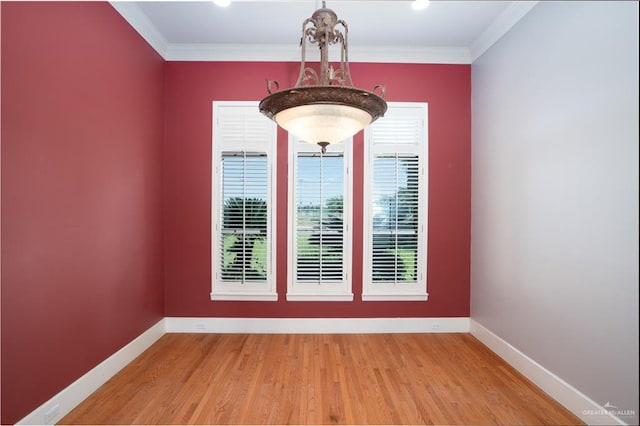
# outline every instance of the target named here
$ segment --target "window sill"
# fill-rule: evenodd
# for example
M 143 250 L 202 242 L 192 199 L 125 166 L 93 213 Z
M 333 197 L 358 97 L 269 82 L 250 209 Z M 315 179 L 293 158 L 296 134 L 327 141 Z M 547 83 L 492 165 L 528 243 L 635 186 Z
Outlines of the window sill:
M 247 293 L 225 292 L 212 292 L 210 295 L 212 301 L 278 301 L 278 293 Z
M 362 301 L 428 301 L 428 293 L 408 294 L 381 294 L 369 293 L 367 294 L 362 294 Z
M 327 293 L 318 294 L 302 293 L 287 293 L 286 298 L 287 301 L 344 301 L 349 302 L 353 301 L 354 297 L 353 293 L 333 293 L 335 294 Z

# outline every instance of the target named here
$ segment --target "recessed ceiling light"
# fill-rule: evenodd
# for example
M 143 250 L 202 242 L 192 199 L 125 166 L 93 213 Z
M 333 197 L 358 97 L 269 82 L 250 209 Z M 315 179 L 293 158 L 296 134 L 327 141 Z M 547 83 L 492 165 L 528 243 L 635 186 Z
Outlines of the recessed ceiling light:
M 422 10 L 428 7 L 429 5 L 429 0 L 414 0 L 412 3 L 412 8 L 415 10 Z

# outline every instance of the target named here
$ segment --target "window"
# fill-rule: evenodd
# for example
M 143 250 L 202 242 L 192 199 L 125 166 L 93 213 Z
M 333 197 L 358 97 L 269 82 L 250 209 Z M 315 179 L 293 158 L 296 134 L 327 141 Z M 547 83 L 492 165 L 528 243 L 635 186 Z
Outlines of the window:
M 212 300 L 277 300 L 274 263 L 275 251 L 275 177 L 276 125 L 260 114 L 257 102 L 213 102 L 212 194 Z
M 363 284 L 363 300 L 426 300 L 427 222 L 427 165 L 428 146 L 427 137 L 427 105 L 420 103 L 390 103 L 385 117 L 378 120 L 365 130 L 364 201 Z
M 289 266 L 287 300 L 333 300 L 350 301 L 354 299 L 351 287 L 351 249 L 352 241 L 350 221 L 352 217 L 351 200 L 352 180 L 349 174 L 351 167 L 351 142 L 329 145 L 326 154 L 322 154 L 319 147 L 298 140 L 290 135 L 289 142 L 289 243 L 288 262 Z

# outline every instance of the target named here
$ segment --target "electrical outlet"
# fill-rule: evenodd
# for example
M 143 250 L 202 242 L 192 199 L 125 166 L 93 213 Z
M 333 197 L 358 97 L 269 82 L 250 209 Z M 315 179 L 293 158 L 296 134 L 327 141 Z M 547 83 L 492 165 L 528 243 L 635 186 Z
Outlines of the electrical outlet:
M 203 323 L 196 323 L 195 327 L 196 329 L 196 331 L 206 331 L 206 325 Z
M 432 322 L 431 329 L 433 331 L 437 331 L 441 329 L 441 324 L 438 322 L 434 322 L 433 324 Z
M 44 413 L 44 424 L 53 424 L 55 419 L 56 419 L 60 412 L 60 404 L 56 404 Z

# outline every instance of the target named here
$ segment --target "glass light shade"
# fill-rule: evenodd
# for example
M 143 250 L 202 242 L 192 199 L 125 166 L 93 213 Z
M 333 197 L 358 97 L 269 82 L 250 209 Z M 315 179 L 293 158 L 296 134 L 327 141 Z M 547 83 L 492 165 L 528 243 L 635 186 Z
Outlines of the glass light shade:
M 299 75 L 294 88 L 281 90 L 277 80 L 267 80 L 267 90 L 270 94 L 260 102 L 259 109 L 264 115 L 275 121 L 283 128 L 303 141 L 319 145 L 323 154 L 329 144 L 342 142 L 384 115 L 388 107 L 384 98 L 385 86 L 376 85 L 371 92 L 353 87 L 349 68 L 347 46 L 348 32 L 346 22 L 339 20 L 335 12 L 327 8 L 323 0 L 322 8 L 315 11 L 311 18 L 305 20 L 302 28 L 301 49 L 302 57 Z M 320 61 L 318 69 L 306 65 L 306 47 L 308 43 L 317 45 L 320 50 Z M 328 47 L 333 44 L 340 44 L 341 60 L 337 67 L 330 65 Z
M 286 130 L 306 142 L 314 144 L 321 142 L 338 143 L 354 135 L 372 122 L 372 116 L 362 109 L 345 105 L 335 104 L 312 104 L 288 108 L 276 114 L 274 118 L 277 123 Z

